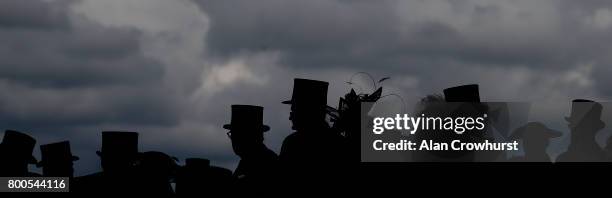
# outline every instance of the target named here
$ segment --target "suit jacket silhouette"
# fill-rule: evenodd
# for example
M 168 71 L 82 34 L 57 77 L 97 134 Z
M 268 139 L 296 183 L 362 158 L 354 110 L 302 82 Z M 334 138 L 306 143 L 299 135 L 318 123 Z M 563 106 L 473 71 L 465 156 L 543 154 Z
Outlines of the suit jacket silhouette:
M 252 190 L 254 189 L 258 191 L 262 190 L 266 190 L 268 186 L 274 185 L 277 179 L 278 165 L 278 156 L 274 152 L 262 145 L 259 149 L 255 150 L 248 156 L 242 157 L 236 169 L 233 174 L 234 182 L 233 181 L 234 190 Z

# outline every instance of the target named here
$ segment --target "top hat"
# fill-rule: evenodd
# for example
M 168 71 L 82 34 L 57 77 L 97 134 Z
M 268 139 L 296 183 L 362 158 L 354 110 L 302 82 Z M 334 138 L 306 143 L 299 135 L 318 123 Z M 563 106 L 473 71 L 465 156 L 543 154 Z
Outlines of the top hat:
M 36 158 L 31 155 L 35 146 L 36 140 L 30 136 L 24 133 L 12 130 L 6 130 L 1 144 L 5 153 L 9 155 L 22 158 L 31 164 L 36 164 L 37 162 Z
M 55 162 L 70 162 L 74 161 L 79 160 L 79 157 L 72 155 L 69 141 L 63 141 L 61 142 L 53 143 L 40 146 L 41 154 L 41 161 L 37 165 L 37 167 L 41 167 L 47 164 Z
M 511 134 L 510 139 L 544 139 L 561 137 L 563 135 L 561 132 L 551 129 L 547 127 L 543 124 L 539 122 L 530 122 L 525 125 L 516 129 L 512 135 Z
M 268 131 L 270 129 L 269 126 L 263 124 L 263 107 L 259 106 L 247 105 L 232 105 L 231 108 L 232 113 L 231 114 L 231 120 L 230 124 L 225 124 L 222 128 L 230 130 L 238 128 L 241 129 L 259 129 L 259 131 L 264 132 Z
M 294 85 L 291 100 L 281 102 L 284 104 L 290 104 L 298 109 L 308 110 L 312 110 L 314 108 L 323 108 L 327 107 L 327 97 L 329 82 L 306 79 L 295 78 L 294 81 Z
M 569 117 L 565 117 L 566 121 L 573 123 L 578 123 L 584 120 L 592 120 L 601 121 L 601 117 L 603 108 L 601 104 L 591 100 L 581 99 L 576 99 L 572 101 L 571 113 Z
M 443 90 L 446 102 L 473 102 L 480 103 L 479 88 L 477 84 L 468 84 L 470 85 L 465 85 L 454 87 L 448 88 Z
M 97 151 L 98 155 L 117 156 L 130 156 L 135 157 L 138 153 L 138 132 L 131 132 L 109 131 L 103 131 L 102 134 L 102 147 L 101 151 Z

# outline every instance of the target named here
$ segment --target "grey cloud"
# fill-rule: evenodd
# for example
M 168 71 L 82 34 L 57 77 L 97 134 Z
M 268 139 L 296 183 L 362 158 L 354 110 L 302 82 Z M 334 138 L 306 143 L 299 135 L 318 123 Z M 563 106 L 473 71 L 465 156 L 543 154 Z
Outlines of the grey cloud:
M 161 63 L 149 57 L 145 57 L 140 50 L 140 40 L 143 34 L 136 29 L 107 27 L 70 12 L 70 1 L 25 1 L 3 2 L 2 9 L 15 9 L 10 12 L 2 12 L 4 20 L 21 19 L 25 16 L 27 21 L 15 21 L 25 26 L 18 28 L 12 26 L 0 25 L 0 40 L 3 44 L 0 48 L 0 115 L 3 128 L 36 128 L 68 126 L 80 126 L 110 124 L 125 124 L 178 125 L 181 110 L 179 98 L 165 89 L 159 88 L 163 85 L 162 78 L 166 70 Z
M 265 122 L 273 128 L 266 135 L 266 143 L 277 152 L 284 137 L 291 132 L 287 106 L 279 103 L 291 95 L 292 78 L 299 77 L 330 81 L 329 105 L 335 105 L 338 98 L 351 88 L 345 83 L 356 71 L 366 71 L 377 77 L 391 76 L 384 84 L 385 93 L 399 93 L 407 101 L 415 101 L 427 94 L 439 93 L 445 88 L 461 84 L 480 83 L 483 100 L 568 100 L 574 97 L 603 98 L 609 95 L 610 53 L 610 29 L 590 27 L 587 21 L 597 9 L 610 7 L 603 1 L 491 1 L 485 2 L 444 0 L 422 1 L 316 1 L 279 0 L 243 1 L 194 0 L 210 22 L 210 27 L 197 29 L 205 32 L 205 50 L 189 45 L 198 40 L 176 32 L 170 35 L 147 32 L 147 28 L 162 32 L 181 26 L 158 24 L 136 17 L 123 21 L 110 16 L 108 25 L 71 12 L 68 3 L 57 1 L 50 3 L 39 1 L 0 3 L 0 104 L 0 128 L 12 128 L 31 132 L 42 143 L 67 139 L 74 141 L 74 151 L 84 159 L 76 164 L 80 174 L 97 170 L 95 150 L 99 148 L 101 130 L 133 130 L 141 132 L 141 150 L 160 150 L 179 157 L 206 157 L 232 168 L 236 162 L 222 125 L 230 120 L 230 104 L 252 104 L 265 106 Z M 211 69 L 225 68 L 238 62 L 246 67 L 217 73 L 225 76 L 209 76 Z M 222 79 L 216 91 L 205 90 L 213 77 Z M 250 57 L 267 53 L 279 55 L 259 59 Z M 165 57 L 163 52 L 177 49 L 184 50 Z M 168 23 L 178 22 L 172 17 L 187 17 L 170 14 Z M 185 44 L 172 45 L 173 38 Z M 156 2 L 145 1 L 136 2 L 150 5 Z M 143 23 L 142 29 L 132 23 Z M 510 8 L 519 8 L 515 14 Z M 448 10 L 438 9 L 450 5 Z M 426 5 L 432 2 L 442 5 Z
M 3 44 L 0 48 L 0 62 L 4 65 L 0 69 L 0 78 L 8 79 L 13 82 L 26 84 L 36 87 L 79 87 L 96 85 L 101 86 L 120 84 L 135 84 L 154 83 L 164 73 L 161 65 L 155 61 L 141 55 L 138 44 L 139 34 L 136 30 L 112 29 L 107 29 L 94 25 L 89 25 L 87 29 L 68 29 L 59 31 L 55 30 L 46 31 L 21 29 L 0 29 L 0 38 Z
M 516 5 L 523 12 L 509 14 L 501 7 L 505 4 L 482 5 L 469 1 L 434 1 L 447 3 L 453 8 L 446 13 L 436 13 L 442 16 L 447 14 L 452 17 L 428 19 L 411 13 L 410 9 L 403 10 L 403 7 L 418 9 L 426 3 L 386 1 L 346 3 L 345 1 L 281 1 L 271 0 L 254 2 L 248 1 L 237 1 L 231 4 L 213 0 L 199 0 L 199 6 L 211 17 L 211 29 L 207 38 L 210 51 L 223 55 L 232 55 L 246 51 L 257 52 L 269 50 L 277 50 L 283 53 L 281 60 L 286 66 L 301 67 L 353 67 L 359 69 L 375 66 L 383 66 L 387 68 L 399 67 L 403 70 L 418 67 L 405 64 L 412 62 L 435 62 L 441 59 L 479 64 L 486 63 L 503 66 L 556 67 L 567 68 L 583 61 L 595 59 L 605 55 L 611 48 L 598 41 L 602 39 L 610 39 L 608 35 L 582 29 L 575 22 L 571 27 L 562 21 L 564 13 L 574 13 L 577 8 L 557 5 L 552 1 L 533 3 L 535 8 L 530 8 L 530 2 L 523 1 Z M 454 15 L 466 16 L 466 29 L 456 30 L 457 22 L 451 20 Z M 514 27 L 504 18 L 504 14 L 515 17 L 519 24 Z M 536 6 L 549 7 L 545 17 L 540 17 Z M 548 22 L 545 28 L 533 21 Z
M 53 3 L 48 3 L 44 1 L 30 1 L 10 0 L 0 1 L 0 27 L 7 28 L 45 29 L 50 29 L 64 28 L 69 25 L 67 13 L 65 12 L 64 8 L 66 4 L 71 2 L 71 0 L 64 0 L 56 1 Z

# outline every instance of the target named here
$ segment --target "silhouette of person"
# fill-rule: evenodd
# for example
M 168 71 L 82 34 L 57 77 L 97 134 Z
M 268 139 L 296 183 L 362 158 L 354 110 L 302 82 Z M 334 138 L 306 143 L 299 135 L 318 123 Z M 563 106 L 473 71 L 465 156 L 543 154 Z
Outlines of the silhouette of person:
M 524 152 L 524 156 L 510 158 L 509 161 L 514 162 L 551 162 L 550 158 L 546 152 L 546 148 L 548 147 L 549 143 L 549 139 L 554 138 L 561 137 L 563 133 L 550 129 L 543 124 L 539 122 L 530 122 L 525 125 L 521 127 L 516 129 L 509 139 L 522 139 L 522 145 Z
M 129 194 L 137 191 L 138 184 L 135 175 L 136 175 L 135 166 L 137 162 L 138 152 L 138 133 L 134 132 L 106 131 L 102 133 L 102 147 L 101 151 L 96 151 L 101 160 L 102 172 L 95 173 L 90 175 L 83 176 L 76 179 L 75 192 L 111 194 Z
M 605 153 L 601 147 L 595 142 L 595 137 L 598 132 L 605 127 L 605 123 L 601 119 L 602 112 L 603 108 L 602 105 L 594 101 L 582 99 L 576 99 L 572 101 L 571 113 L 570 116 L 565 118 L 568 123 L 568 126 L 571 132 L 571 141 L 567 151 L 561 154 L 557 159 L 558 162 L 568 162 L 583 161 L 590 162 L 605 161 Z
M 36 140 L 30 136 L 24 133 L 18 131 L 12 130 L 6 130 L 4 134 L 4 138 L 0 144 L 0 158 L 2 159 L 0 163 L 0 177 L 19 177 L 36 176 L 40 176 L 39 174 L 28 172 L 28 164 L 36 164 L 37 160 L 32 155 L 33 150 L 35 146 Z
M 37 165 L 37 167 L 42 167 L 43 176 L 48 177 L 68 177 L 72 178 L 74 172 L 73 165 L 73 161 L 79 160 L 78 156 L 73 156 L 71 152 L 70 145 L 69 141 L 63 141 L 54 143 L 42 145 L 40 146 L 41 154 L 41 161 Z
M 215 166 L 211 166 L 209 159 L 195 158 L 187 158 L 185 161 L 185 166 L 179 168 L 175 181 L 176 181 L 176 197 L 195 197 L 200 196 L 204 193 L 211 195 L 219 195 L 226 194 L 228 191 L 232 181 L 232 172 L 227 169 Z
M 364 118 L 361 112 L 366 112 L 370 111 L 376 101 L 381 98 L 382 90 L 382 86 L 371 94 L 358 94 L 352 89 L 342 98 L 340 98 L 337 111 L 337 117 L 332 117 L 333 124 L 331 128 L 343 137 L 346 145 L 346 151 L 353 151 L 347 154 L 345 160 L 348 162 L 357 163 L 361 161 L 361 155 L 360 151 L 361 147 L 361 130 L 367 126 L 367 122 L 362 122 L 362 120 L 372 119 L 367 117 L 367 113 Z
M 276 180 L 276 172 L 278 168 L 278 156 L 264 145 L 264 132 L 269 131 L 269 127 L 263 124 L 263 107 L 248 105 L 231 105 L 231 123 L 223 126 L 223 128 L 230 130 L 227 134 L 231 140 L 233 151 L 240 157 L 240 161 L 236 169 L 233 174 L 234 181 L 232 186 L 237 190 L 234 192 L 252 192 L 252 190 L 264 193 L 268 186 Z
M 292 96 L 290 100 L 282 103 L 291 105 L 291 110 L 289 118 L 292 124 L 292 129 L 296 131 L 289 135 L 284 139 L 279 156 L 283 167 L 283 178 L 290 181 L 294 180 L 298 181 L 311 180 L 318 178 L 326 178 L 317 184 L 320 186 L 326 186 L 326 183 L 338 183 L 337 179 L 341 179 L 340 170 L 345 167 L 345 163 L 349 157 L 345 149 L 346 142 L 341 135 L 332 131 L 326 120 L 327 94 L 329 83 L 321 81 L 305 79 L 294 79 L 294 86 Z
M 420 105 L 417 110 L 417 115 L 423 114 L 427 117 L 453 118 L 466 117 L 470 117 L 474 118 L 481 117 L 488 113 L 488 106 L 480 101 L 479 88 L 477 84 L 469 84 L 448 88 L 443 90 L 443 97 L 438 95 L 431 95 L 422 99 Z M 459 151 L 450 149 L 448 150 L 429 150 L 412 152 L 412 159 L 415 161 L 435 162 L 446 161 L 456 162 L 473 161 L 492 161 L 498 158 L 499 152 L 495 152 L 481 151 L 477 152 L 466 150 Z M 486 140 L 493 140 L 487 136 L 487 131 L 486 126 L 483 130 L 474 129 L 465 131 L 461 134 L 457 134 L 455 131 L 442 129 L 436 125 L 435 130 L 431 125 L 429 130 L 416 132 L 414 137 L 419 145 L 424 141 L 438 143 L 445 143 L 449 146 L 455 139 L 464 142 L 483 142 Z
M 154 195 L 158 197 L 173 197 L 174 192 L 170 183 L 171 180 L 174 176 L 178 168 L 176 163 L 177 159 L 161 152 L 155 151 L 147 151 L 149 152 L 140 153 L 139 155 L 137 167 L 138 175 L 137 179 L 138 193 L 143 194 Z

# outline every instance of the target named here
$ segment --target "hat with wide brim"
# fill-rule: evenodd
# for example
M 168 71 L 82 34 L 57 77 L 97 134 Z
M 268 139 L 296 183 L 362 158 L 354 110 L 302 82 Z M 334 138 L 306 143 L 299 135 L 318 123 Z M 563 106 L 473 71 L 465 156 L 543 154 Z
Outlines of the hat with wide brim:
M 548 138 L 555 138 L 560 137 L 564 134 L 562 132 L 555 130 L 549 128 L 543 124 L 539 122 L 530 122 L 525 125 L 516 129 L 510 137 L 510 139 L 521 139 L 533 137 Z

